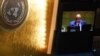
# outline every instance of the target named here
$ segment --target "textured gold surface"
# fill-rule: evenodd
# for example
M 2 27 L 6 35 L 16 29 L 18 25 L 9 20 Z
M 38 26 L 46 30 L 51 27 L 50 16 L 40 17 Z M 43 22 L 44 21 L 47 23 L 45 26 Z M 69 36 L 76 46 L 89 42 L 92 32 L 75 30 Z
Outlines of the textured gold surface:
M 37 32 L 37 30 L 35 30 L 35 26 L 36 28 L 39 21 L 40 23 L 41 19 L 39 17 L 38 21 L 39 20 L 38 22 L 36 18 L 38 15 L 38 14 L 35 9 L 34 6 L 34 4 L 30 6 L 29 12 L 27 17 L 27 21 L 18 29 L 14 31 L 10 31 L 4 32 L 5 31 L 0 31 L 0 56 L 48 56 L 46 54 L 46 50 L 42 50 L 43 52 L 40 51 L 36 49 L 38 47 L 35 47 L 33 43 L 30 41 L 35 38 L 36 35 L 35 35 Z M 47 38 L 46 42 L 48 45 L 48 39 L 50 38 L 48 38 L 50 30 L 51 21 L 52 19 L 51 20 L 52 14 L 53 4 L 53 0 L 46 0 L 48 1 L 47 3 L 48 7 L 47 5 L 47 10 L 46 14 L 47 12 L 46 20 L 46 24 L 47 22 L 46 27 L 46 40 Z M 3 0 L 0 0 L 0 4 L 2 1 Z M 34 1 L 36 0 L 32 0 Z M 39 36 L 38 34 L 37 36 Z M 39 14 L 40 16 L 40 13 Z

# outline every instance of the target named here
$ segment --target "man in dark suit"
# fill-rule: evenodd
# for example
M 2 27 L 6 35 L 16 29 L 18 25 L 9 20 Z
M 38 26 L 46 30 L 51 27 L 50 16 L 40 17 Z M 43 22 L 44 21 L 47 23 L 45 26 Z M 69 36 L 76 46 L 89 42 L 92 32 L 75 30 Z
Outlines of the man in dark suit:
M 79 27 L 79 31 L 82 31 L 82 26 L 85 25 L 86 25 L 86 21 L 81 18 L 81 14 L 77 14 L 75 20 L 74 20 L 69 23 L 69 27 L 72 28 Z M 76 31 L 74 29 L 71 31 Z

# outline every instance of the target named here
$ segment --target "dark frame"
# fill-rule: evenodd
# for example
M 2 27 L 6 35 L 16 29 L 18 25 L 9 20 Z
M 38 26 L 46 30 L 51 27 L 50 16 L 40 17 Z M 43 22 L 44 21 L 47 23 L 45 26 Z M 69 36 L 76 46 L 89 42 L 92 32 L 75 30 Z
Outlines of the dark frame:
M 94 11 L 95 15 L 94 14 L 94 18 L 97 18 L 95 17 L 96 13 L 96 7 L 94 3 L 90 3 L 90 5 L 87 1 L 87 3 L 79 2 L 81 3 L 61 3 L 59 4 L 57 17 L 56 30 L 58 30 L 60 32 L 62 26 L 62 22 L 63 18 L 62 20 L 63 12 L 64 11 Z M 93 30 L 96 29 L 94 28 L 95 26 L 95 21 L 94 19 Z M 78 6 L 79 4 L 79 8 Z
M 70 53 L 85 52 L 92 51 L 92 44 L 93 40 L 94 32 L 80 32 L 82 33 L 78 32 L 73 32 L 75 33 L 71 32 L 66 32 L 62 33 L 61 31 L 62 23 L 62 17 L 63 11 L 94 11 L 96 16 L 96 10 L 97 8 L 96 3 L 90 2 L 62 2 L 60 1 L 58 5 L 58 9 L 57 18 L 56 27 L 54 35 L 54 38 L 53 43 L 54 41 L 52 51 L 54 54 L 63 54 L 67 53 L 65 52 Z M 77 45 L 75 48 L 76 49 L 70 49 L 73 47 L 69 48 L 71 47 L 67 47 L 67 45 L 68 43 L 65 45 L 64 44 L 65 48 L 66 49 L 62 49 L 62 45 L 61 47 L 62 43 L 71 42 L 69 41 L 72 40 L 73 40 L 71 43 L 74 41 L 75 41 L 74 39 L 76 39 L 76 42 L 77 43 L 78 43 L 78 44 L 75 44 Z M 85 45 L 87 46 L 83 45 L 83 48 L 82 45 L 80 49 L 77 50 L 79 51 L 76 51 L 78 46 L 79 46 L 79 44 L 81 43 L 83 44 L 87 44 Z M 93 26 L 95 26 L 95 19 L 94 21 L 94 25 Z M 76 38 L 74 38 L 75 35 L 76 36 L 78 37 Z M 79 37 L 83 36 L 82 39 Z M 79 36 L 76 34 L 81 34 Z M 93 27 L 93 31 L 95 28 Z M 94 17 L 96 18 L 95 15 Z M 70 35 L 74 35 L 72 36 Z M 71 46 L 73 46 L 72 44 Z M 82 40 L 84 41 L 81 41 Z M 86 40 L 88 41 L 85 41 Z M 80 42 L 80 43 L 79 43 L 78 42 Z M 67 50 L 69 51 L 66 51 Z

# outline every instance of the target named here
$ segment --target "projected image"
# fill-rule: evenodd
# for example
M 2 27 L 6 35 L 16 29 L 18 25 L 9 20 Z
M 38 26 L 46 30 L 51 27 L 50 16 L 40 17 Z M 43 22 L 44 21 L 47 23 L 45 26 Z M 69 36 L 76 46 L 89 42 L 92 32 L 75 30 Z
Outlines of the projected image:
M 88 31 L 93 31 L 94 17 L 94 12 L 92 11 L 65 11 L 64 13 L 63 11 L 62 25 L 61 32 L 75 32 Z

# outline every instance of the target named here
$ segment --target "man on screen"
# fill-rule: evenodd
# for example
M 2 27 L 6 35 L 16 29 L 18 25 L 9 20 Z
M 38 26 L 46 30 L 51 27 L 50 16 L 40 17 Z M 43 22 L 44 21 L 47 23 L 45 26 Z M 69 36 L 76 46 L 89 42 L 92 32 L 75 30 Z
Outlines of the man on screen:
M 82 26 L 86 24 L 86 22 L 87 21 L 83 20 L 82 21 L 81 14 L 76 14 L 76 16 L 75 20 L 74 20 L 69 23 L 69 27 L 73 27 L 71 28 L 75 27 L 79 27 L 79 30 L 82 31 Z

